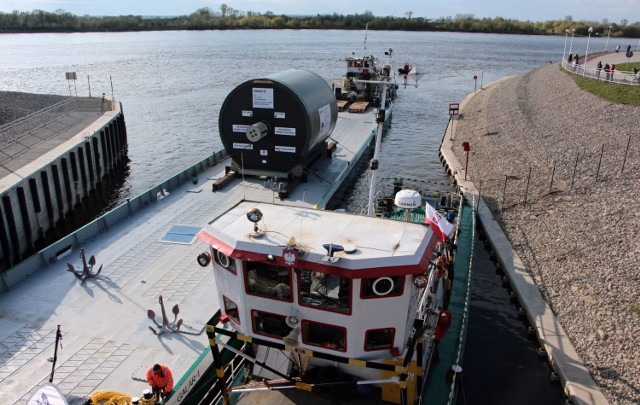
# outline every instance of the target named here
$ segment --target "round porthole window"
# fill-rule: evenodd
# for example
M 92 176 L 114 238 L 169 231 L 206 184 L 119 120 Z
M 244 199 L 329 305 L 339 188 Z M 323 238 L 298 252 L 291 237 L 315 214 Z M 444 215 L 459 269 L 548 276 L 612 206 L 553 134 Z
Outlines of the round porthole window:
M 216 255 L 216 256 L 218 263 L 222 266 L 229 269 L 232 264 L 232 261 L 228 256 L 223 253 L 217 250 Z
M 373 282 L 372 288 L 374 293 L 379 296 L 383 296 L 389 294 L 394 288 L 394 284 L 393 280 L 389 277 L 380 277 Z

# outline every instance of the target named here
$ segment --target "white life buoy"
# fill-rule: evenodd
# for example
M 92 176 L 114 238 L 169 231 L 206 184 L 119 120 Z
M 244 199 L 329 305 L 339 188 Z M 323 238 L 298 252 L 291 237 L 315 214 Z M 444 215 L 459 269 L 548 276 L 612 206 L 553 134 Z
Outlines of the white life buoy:
M 374 293 L 379 296 L 383 296 L 387 295 L 392 292 L 395 286 L 393 280 L 389 277 L 380 277 L 373 282 L 372 288 Z M 385 282 L 388 283 L 388 288 L 386 288 Z

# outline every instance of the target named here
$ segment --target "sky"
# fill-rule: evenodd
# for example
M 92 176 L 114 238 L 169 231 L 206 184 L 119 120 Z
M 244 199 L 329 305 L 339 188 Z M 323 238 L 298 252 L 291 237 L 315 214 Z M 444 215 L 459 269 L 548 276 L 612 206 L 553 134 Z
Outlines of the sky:
M 169 16 L 190 14 L 204 6 L 219 11 L 221 3 L 243 12 L 252 11 L 262 13 L 270 11 L 276 14 L 299 15 L 333 14 L 362 14 L 368 10 L 378 17 L 388 16 L 403 17 L 407 16 L 407 12 L 412 12 L 413 17 L 437 18 L 471 13 L 475 18 L 490 17 L 500 17 L 522 21 L 539 21 L 562 20 L 569 15 L 575 21 L 619 23 L 625 18 L 629 23 L 640 21 L 640 0 L 400 0 L 324 0 L 318 1 L 302 0 L 113 0 L 0 0 L 0 12 L 44 10 L 52 12 L 60 8 L 75 15 L 110 16 L 127 15 L 158 16 Z

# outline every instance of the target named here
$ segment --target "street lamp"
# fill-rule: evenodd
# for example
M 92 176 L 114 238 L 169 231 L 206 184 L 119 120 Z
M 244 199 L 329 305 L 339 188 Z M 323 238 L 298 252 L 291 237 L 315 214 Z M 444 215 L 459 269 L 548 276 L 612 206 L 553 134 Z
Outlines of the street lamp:
M 565 29 L 565 39 L 563 53 L 562 61 L 561 65 L 564 66 L 566 51 L 566 47 L 569 30 L 570 29 Z
M 588 32 L 588 39 L 586 47 L 585 58 L 583 65 L 583 77 L 586 73 L 587 64 L 588 58 L 588 50 L 590 37 L 593 31 L 593 27 L 589 27 Z
M 609 40 L 612 27 L 613 26 L 609 26 L 608 29 L 608 34 L 605 48 L 605 52 L 607 52 L 608 44 Z
M 571 29 L 572 37 L 571 36 L 570 47 L 570 56 L 572 53 L 572 45 L 575 32 L 575 29 Z

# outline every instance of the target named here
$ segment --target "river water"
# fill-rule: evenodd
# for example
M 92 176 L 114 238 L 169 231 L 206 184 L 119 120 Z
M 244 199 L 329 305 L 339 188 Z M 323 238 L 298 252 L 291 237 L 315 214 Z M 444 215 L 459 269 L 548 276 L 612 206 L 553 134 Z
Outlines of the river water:
M 121 201 L 141 193 L 221 148 L 218 132 L 218 112 L 227 94 L 241 82 L 290 68 L 308 69 L 328 80 L 341 77 L 344 67 L 343 58 L 352 55 L 373 54 L 381 57 L 388 48 L 394 49 L 394 61 L 398 67 L 406 62 L 424 67 L 427 73 L 417 87 L 401 87 L 391 126 L 385 135 L 380 158 L 380 176 L 415 178 L 446 183 L 447 178 L 438 157 L 438 148 L 448 120 L 448 104 L 460 102 L 471 92 L 498 79 L 522 73 L 552 60 L 558 63 L 565 49 L 584 55 L 587 38 L 575 38 L 571 44 L 563 37 L 451 33 L 360 31 L 325 30 L 247 31 L 199 31 L 53 34 L 0 34 L 0 90 L 56 94 L 100 97 L 102 93 L 122 101 L 128 132 L 130 168 L 117 199 Z M 558 398 L 557 389 L 544 384 L 524 385 L 515 402 L 512 389 L 508 398 L 501 398 L 499 386 L 518 383 L 509 379 L 511 370 L 527 369 L 537 375 L 547 371 L 535 356 L 525 361 L 512 361 L 516 354 L 530 351 L 532 343 L 515 341 L 481 361 L 474 374 L 465 376 L 478 387 L 494 385 L 491 395 L 478 395 L 467 403 L 530 403 L 526 392 L 548 389 L 553 397 Z M 487 340 L 472 338 L 485 337 L 488 328 L 474 322 L 472 310 L 468 353 L 485 352 Z M 366 198 L 366 181 L 360 180 L 350 203 L 356 206 Z M 482 362 L 500 363 L 500 382 L 483 371 Z M 485 293 L 492 296 L 486 303 L 490 311 L 509 304 L 508 297 L 495 304 L 491 303 L 499 294 L 492 288 Z M 590 50 L 604 49 L 604 38 L 591 38 Z M 78 79 L 74 84 L 66 81 L 64 72 L 76 72 Z M 501 317 L 483 320 L 484 324 L 499 321 Z M 484 300 L 476 296 L 477 304 Z

